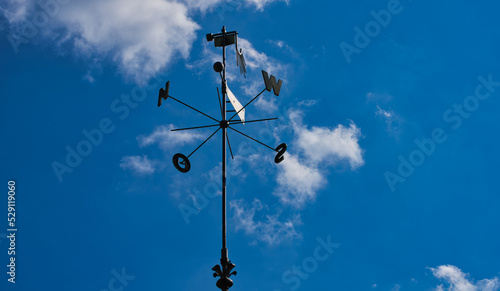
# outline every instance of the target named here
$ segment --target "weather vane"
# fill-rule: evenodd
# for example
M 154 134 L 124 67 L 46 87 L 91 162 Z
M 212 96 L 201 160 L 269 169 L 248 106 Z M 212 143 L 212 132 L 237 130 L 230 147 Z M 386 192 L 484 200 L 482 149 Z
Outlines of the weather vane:
M 214 41 L 215 47 L 222 47 L 222 62 L 217 62 L 213 65 L 213 69 L 221 76 L 221 82 L 222 100 L 218 87 L 217 90 L 221 114 L 221 119 L 219 120 L 173 97 L 169 95 L 170 81 L 166 83 L 165 88 L 159 89 L 158 108 L 162 105 L 162 100 L 166 100 L 169 98 L 213 120 L 215 124 L 175 129 L 171 131 L 191 130 L 203 128 L 218 127 L 212 134 L 187 156 L 177 152 L 173 157 L 173 163 L 176 169 L 183 173 L 189 172 L 191 165 L 189 158 L 221 129 L 222 131 L 222 244 L 220 265 L 216 265 L 212 268 L 214 277 L 220 277 L 215 285 L 223 291 L 228 291 L 234 282 L 229 278 L 233 275 L 236 275 L 236 271 L 232 271 L 235 266 L 228 258 L 228 251 L 226 242 L 226 141 L 232 158 L 234 158 L 229 139 L 228 130 L 229 129 L 250 139 L 276 152 L 275 163 L 279 163 L 283 161 L 287 146 L 284 142 L 277 147 L 273 148 L 246 134 L 234 128 L 234 125 L 274 120 L 279 118 L 271 118 L 252 120 L 245 120 L 245 108 L 260 96 L 265 91 L 273 92 L 278 97 L 282 84 L 282 80 L 276 81 L 275 76 L 269 76 L 267 72 L 262 71 L 265 88 L 247 103 L 243 106 L 229 89 L 226 80 L 226 47 L 235 44 L 236 49 L 237 65 L 240 69 L 240 73 L 246 75 L 246 64 L 244 59 L 242 49 L 238 51 L 237 40 L 238 33 L 234 31 L 227 32 L 224 26 L 219 34 L 207 34 L 206 38 L 208 42 Z M 235 110 L 226 110 L 226 103 L 230 103 Z M 228 120 L 226 113 L 234 113 Z M 238 115 L 239 120 L 232 120 Z

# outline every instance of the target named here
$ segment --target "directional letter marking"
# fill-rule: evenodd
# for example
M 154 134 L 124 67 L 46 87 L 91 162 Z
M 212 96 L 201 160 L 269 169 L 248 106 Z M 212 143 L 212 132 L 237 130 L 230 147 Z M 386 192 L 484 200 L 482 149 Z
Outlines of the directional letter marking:
M 159 92 L 158 103 L 158 107 L 160 107 L 162 103 L 162 99 L 166 100 L 168 98 L 169 90 L 169 85 L 170 81 L 168 81 L 165 86 L 165 89 L 161 88 L 160 88 Z
M 281 86 L 283 82 L 280 79 L 277 84 L 275 76 L 271 75 L 270 79 L 268 73 L 262 70 L 262 73 L 264 80 L 266 88 L 266 90 L 270 92 L 272 88 L 272 91 L 273 89 L 275 95 L 278 96 L 279 96 Z

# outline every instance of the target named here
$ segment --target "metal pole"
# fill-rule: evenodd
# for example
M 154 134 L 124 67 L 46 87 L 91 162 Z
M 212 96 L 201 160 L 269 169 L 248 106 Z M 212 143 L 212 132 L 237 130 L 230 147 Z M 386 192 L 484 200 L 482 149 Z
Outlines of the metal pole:
M 220 276 L 220 278 L 215 285 L 223 291 L 227 291 L 233 286 L 233 282 L 229 277 L 232 275 L 236 275 L 236 271 L 232 272 L 235 265 L 228 260 L 228 252 L 226 242 L 226 189 L 227 184 L 226 175 L 226 141 L 229 143 L 227 136 L 227 129 L 229 126 L 229 122 L 226 115 L 226 98 L 227 94 L 226 77 L 226 48 L 225 50 L 226 42 L 226 36 L 227 34 L 225 26 L 222 29 L 222 38 L 223 42 L 222 45 L 223 49 L 222 80 L 222 119 L 220 122 L 220 128 L 222 128 L 222 246 L 220 263 L 221 261 L 221 266 L 217 265 L 212 268 L 213 272 L 215 270 L 214 277 Z
M 226 55 L 225 44 L 226 30 L 224 25 L 222 29 L 223 37 L 223 67 L 222 90 L 222 94 L 223 96 L 222 101 L 223 111 L 222 138 L 222 239 L 221 262 L 222 266 L 228 262 L 228 254 L 226 244 L 226 137 L 227 133 L 226 118 Z

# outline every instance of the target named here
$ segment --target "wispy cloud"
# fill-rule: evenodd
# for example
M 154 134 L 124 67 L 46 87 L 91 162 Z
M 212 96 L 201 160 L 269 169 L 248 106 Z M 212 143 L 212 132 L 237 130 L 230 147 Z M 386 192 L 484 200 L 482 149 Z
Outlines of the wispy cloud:
M 442 284 L 437 286 L 434 290 L 438 291 L 442 291 L 446 290 L 451 291 L 495 291 L 500 290 L 500 281 L 496 276 L 492 279 L 483 279 L 474 284 L 474 280 L 470 278 L 470 275 L 465 273 L 457 267 L 452 265 L 442 265 L 436 268 L 430 268 L 432 272 L 435 277 L 444 281 L 447 288 Z
M 379 115 L 383 117 L 387 120 L 388 123 L 391 123 L 394 113 L 393 114 L 392 110 L 384 110 L 380 108 L 381 107 L 377 105 L 377 108 L 376 115 Z
M 245 0 L 245 2 L 251 5 L 254 5 L 257 9 L 258 10 L 262 11 L 265 6 L 271 3 L 276 2 L 275 0 Z M 284 2 L 287 4 L 289 3 L 289 0 L 278 0 Z
M 396 112 L 390 108 L 386 108 L 389 106 L 387 105 L 393 98 L 393 96 L 386 93 L 381 94 L 377 93 L 369 92 L 366 96 L 367 102 L 369 102 L 376 105 L 375 112 L 375 116 L 383 120 L 386 125 L 386 131 L 392 136 L 398 139 L 401 132 L 401 127 L 404 121 L 404 119 Z
M 205 138 L 202 134 L 190 131 L 179 131 L 174 133 L 170 130 L 174 128 L 174 124 L 170 124 L 166 125 L 157 126 L 152 133 L 148 135 L 144 135 L 137 137 L 140 146 L 143 147 L 148 146 L 154 144 L 158 144 L 161 149 L 165 150 L 192 143 L 196 141 L 201 140 Z
M 401 118 L 391 109 L 383 110 L 378 104 L 376 107 L 375 115 L 380 117 L 385 121 L 386 125 L 386 129 L 389 133 L 397 135 L 399 131 L 400 127 L 400 122 Z
M 89 70 L 83 78 L 85 80 L 89 82 L 89 83 L 93 83 L 95 82 L 95 78 L 92 75 L 90 71 Z
M 393 96 L 389 94 L 385 93 L 378 93 L 370 92 L 368 93 L 367 93 L 366 97 L 368 101 L 377 102 L 387 102 L 393 99 Z
M 157 162 L 152 160 L 148 159 L 147 155 L 142 155 L 144 156 L 126 156 L 121 159 L 120 167 L 124 169 L 128 169 L 138 174 L 153 174 L 155 171 Z
M 264 215 L 259 221 L 258 214 L 264 210 L 269 210 L 269 207 L 261 202 L 260 200 L 255 198 L 251 204 L 245 203 L 242 199 L 238 200 L 234 200 L 230 202 L 230 206 L 234 214 L 233 218 L 236 222 L 235 224 L 237 230 L 243 230 L 246 234 L 255 236 L 258 241 L 261 241 L 270 245 L 276 245 L 281 243 L 284 241 L 299 238 L 302 236 L 294 228 L 302 223 L 299 215 L 295 215 L 290 219 L 286 219 L 280 222 L 280 211 L 272 215 Z M 258 242 L 255 240 L 254 244 Z
M 292 49 L 285 41 L 281 40 L 268 40 L 267 42 L 277 47 L 278 48 L 283 49 L 292 50 Z
M 233 8 L 242 6 L 242 5 L 255 8 L 256 10 L 261 11 L 268 5 L 274 2 L 284 2 L 289 5 L 289 0 L 246 0 L 242 1 L 230 0 L 184 0 L 188 7 L 192 9 L 197 9 L 204 13 L 214 10 L 216 8 L 220 9 L 224 9 L 224 6 L 229 6 Z
M 196 10 L 200 11 L 204 13 L 211 11 L 215 8 L 219 6 L 226 5 L 231 1 L 227 0 L 202 0 L 204 1 L 196 0 L 183 0 L 185 1 L 180 1 L 185 3 L 189 10 Z
M 305 99 L 307 100 L 303 100 L 297 103 L 299 104 L 296 104 L 300 107 L 302 106 L 306 107 L 310 107 L 315 105 L 316 103 L 317 105 L 318 100 L 312 99 Z

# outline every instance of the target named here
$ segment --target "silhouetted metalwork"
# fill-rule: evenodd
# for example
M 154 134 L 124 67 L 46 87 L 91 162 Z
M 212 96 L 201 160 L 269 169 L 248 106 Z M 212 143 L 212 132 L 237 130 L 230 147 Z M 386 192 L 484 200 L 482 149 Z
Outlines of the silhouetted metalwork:
M 251 120 L 245 120 L 245 108 L 249 105 L 266 91 L 273 91 L 276 96 L 279 96 L 282 80 L 276 81 L 276 77 L 264 71 L 262 71 L 265 87 L 264 89 L 243 106 L 239 102 L 229 89 L 227 85 L 226 76 L 226 46 L 236 44 L 237 64 L 240 68 L 241 74 L 247 74 L 242 49 L 238 50 L 237 43 L 237 39 L 238 33 L 235 31 L 227 32 L 224 26 L 219 34 L 206 34 L 207 41 L 214 41 L 215 47 L 222 47 L 222 62 L 216 62 L 213 66 L 214 71 L 220 74 L 221 80 L 222 99 L 221 100 L 219 88 L 217 90 L 221 115 L 221 119 L 219 120 L 169 95 L 170 85 L 170 81 L 166 82 L 165 89 L 159 89 L 158 108 L 162 105 L 162 100 L 166 100 L 169 98 L 205 116 L 216 122 L 212 124 L 182 128 L 172 129 L 172 131 L 179 131 L 215 127 L 219 127 L 187 156 L 180 153 L 175 154 L 172 160 L 174 165 L 177 170 L 183 173 L 187 173 L 191 168 L 191 164 L 189 158 L 220 130 L 222 130 L 222 244 L 220 265 L 216 265 L 212 268 L 214 277 L 220 277 L 215 285 L 222 290 L 227 291 L 234 284 L 230 277 L 238 273 L 232 270 L 236 267 L 228 258 L 228 253 L 226 235 L 226 143 L 229 148 L 231 156 L 234 160 L 228 133 L 228 129 L 240 134 L 276 152 L 274 161 L 278 164 L 284 160 L 284 155 L 287 149 L 287 145 L 283 143 L 274 148 L 232 127 L 233 125 L 274 120 L 278 118 L 270 118 Z M 235 110 L 226 110 L 227 103 L 231 103 Z M 235 112 L 228 120 L 226 117 L 226 112 Z M 239 115 L 240 121 L 238 121 L 232 119 Z

